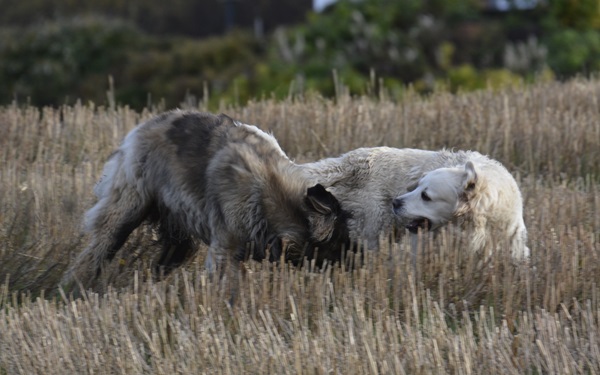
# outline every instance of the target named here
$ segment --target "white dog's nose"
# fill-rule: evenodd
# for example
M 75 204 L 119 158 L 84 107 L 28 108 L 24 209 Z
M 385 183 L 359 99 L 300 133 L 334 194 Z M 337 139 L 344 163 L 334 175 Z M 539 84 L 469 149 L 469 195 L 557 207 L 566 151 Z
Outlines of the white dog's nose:
M 398 212 L 402 207 L 404 203 L 403 199 L 399 198 L 395 198 L 392 203 L 393 208 L 394 212 Z

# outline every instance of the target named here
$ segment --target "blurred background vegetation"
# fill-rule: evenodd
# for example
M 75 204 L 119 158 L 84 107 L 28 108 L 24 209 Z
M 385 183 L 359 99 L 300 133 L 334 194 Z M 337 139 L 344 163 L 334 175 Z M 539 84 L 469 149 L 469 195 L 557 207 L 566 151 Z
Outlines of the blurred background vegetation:
M 220 101 L 242 105 L 249 99 L 274 96 L 278 98 L 315 91 L 325 96 L 334 96 L 342 88 L 353 94 L 375 94 L 400 97 L 408 85 L 418 92 L 427 93 L 435 89 L 464 90 L 525 84 L 534 80 L 564 79 L 577 75 L 590 75 L 600 70 L 600 2 L 596 0 L 529 0 L 533 7 L 510 6 L 511 1 L 461 0 L 385 0 L 339 1 L 319 12 L 314 12 L 311 0 L 170 0 L 96 0 L 92 1 L 60 0 L 0 0 L 0 105 L 12 102 L 51 105 L 71 104 L 78 99 L 103 104 L 113 101 L 137 108 L 159 103 L 167 107 L 177 106 L 184 100 L 204 100 L 209 107 Z M 515 1 L 512 5 L 527 4 L 528 0 Z

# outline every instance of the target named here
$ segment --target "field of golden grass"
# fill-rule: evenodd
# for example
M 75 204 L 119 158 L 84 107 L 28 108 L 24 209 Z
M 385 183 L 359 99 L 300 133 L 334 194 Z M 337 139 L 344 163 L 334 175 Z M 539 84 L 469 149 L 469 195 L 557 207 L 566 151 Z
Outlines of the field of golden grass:
M 532 258 L 528 264 L 513 264 L 508 254 L 496 253 L 487 261 L 464 251 L 467 233 L 449 229 L 434 238 L 424 237 L 415 270 L 411 264 L 408 238 L 383 246 L 379 253 L 368 253 L 363 267 L 350 271 L 337 268 L 317 272 L 251 261 L 235 305 L 228 306 L 228 289 L 208 278 L 202 267 L 204 253 L 163 282 L 151 281 L 146 271 L 152 247 L 149 230 L 138 230 L 121 253 L 105 294 L 92 293 L 76 300 L 55 288 L 70 259 L 85 247 L 86 239 L 81 232 L 82 214 L 95 202 L 92 191 L 105 160 L 134 125 L 158 112 L 156 108 L 139 113 L 122 106 L 99 108 L 86 104 L 53 109 L 10 105 L 0 109 L 0 374 L 138 373 L 235 374 L 249 373 L 430 374 L 600 374 L 600 80 L 581 80 L 547 83 L 501 91 L 486 91 L 455 95 L 441 92 L 422 97 L 408 93 L 399 102 L 380 97 L 350 97 L 341 93 L 334 101 L 312 96 L 279 102 L 264 100 L 233 108 L 223 107 L 218 111 L 273 132 L 287 154 L 301 162 L 338 154 L 362 146 L 473 149 L 500 160 L 515 176 L 522 189 Z

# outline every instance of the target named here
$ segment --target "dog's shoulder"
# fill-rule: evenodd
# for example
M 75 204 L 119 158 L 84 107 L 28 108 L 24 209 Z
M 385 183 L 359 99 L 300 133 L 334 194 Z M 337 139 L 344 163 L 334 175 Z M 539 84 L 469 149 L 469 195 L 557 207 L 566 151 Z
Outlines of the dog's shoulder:
M 272 134 L 261 129 L 258 126 L 244 123 L 236 120 L 231 120 L 233 126 L 228 129 L 228 142 L 235 144 L 243 144 L 244 146 L 252 148 L 255 153 L 262 155 L 271 155 L 278 159 L 282 158 L 288 160 L 290 160 L 282 149 L 278 142 Z

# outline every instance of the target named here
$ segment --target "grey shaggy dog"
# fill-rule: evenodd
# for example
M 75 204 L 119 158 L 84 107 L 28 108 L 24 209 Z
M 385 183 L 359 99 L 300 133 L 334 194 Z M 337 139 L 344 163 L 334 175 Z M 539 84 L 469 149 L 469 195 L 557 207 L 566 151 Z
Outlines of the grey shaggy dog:
M 369 249 L 378 249 L 380 234 L 395 232 L 400 237 L 404 227 L 414 234 L 421 228 L 435 230 L 450 222 L 471 225 L 474 230 L 470 238 L 470 251 L 491 250 L 494 240 L 505 241 L 510 248 L 511 255 L 516 259 L 525 259 L 529 257 L 529 249 L 526 245 L 527 233 L 523 218 L 523 202 L 517 183 L 509 172 L 498 162 L 474 151 L 432 151 L 413 149 L 401 149 L 385 147 L 357 148 L 340 156 L 302 165 L 308 178 L 321 183 L 338 198 L 343 207 L 352 213 L 348 223 L 352 238 L 366 241 Z
M 195 241 L 199 240 L 209 245 L 206 266 L 211 272 L 229 260 L 264 259 L 268 253 L 271 261 L 282 257 L 297 264 L 305 258 L 316 258 L 317 264 L 327 260 L 339 260 L 350 244 L 347 223 L 348 216 L 334 196 L 317 183 L 310 183 L 299 167 L 290 161 L 273 137 L 254 126 L 239 123 L 226 116 L 177 110 L 165 113 L 139 125 L 126 136 L 122 144 L 106 163 L 102 178 L 95 188 L 98 201 L 85 215 L 85 227 L 91 238 L 91 243 L 74 261 L 62 280 L 64 286 L 75 281 L 88 288 L 94 284 L 105 261 L 111 260 L 126 241 L 131 232 L 146 221 L 157 225 L 163 250 L 156 266 L 167 271 L 181 264 L 196 251 Z

